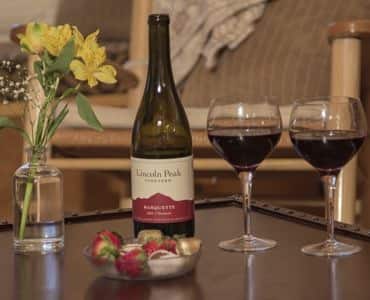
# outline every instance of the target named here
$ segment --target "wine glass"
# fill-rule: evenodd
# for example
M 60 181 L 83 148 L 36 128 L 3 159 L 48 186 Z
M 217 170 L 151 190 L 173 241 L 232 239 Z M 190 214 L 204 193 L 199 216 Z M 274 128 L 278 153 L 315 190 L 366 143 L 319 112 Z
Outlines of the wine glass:
M 275 246 L 276 242 L 272 240 L 264 239 L 253 236 L 251 232 L 251 205 L 252 183 L 253 177 L 256 170 L 259 165 L 272 151 L 279 140 L 281 135 L 282 122 L 278 105 L 270 103 L 267 98 L 260 99 L 247 99 L 239 97 L 226 97 L 213 100 L 209 110 L 207 124 L 208 137 L 217 153 L 227 161 L 236 171 L 241 181 L 244 217 L 244 234 L 240 237 L 231 240 L 223 241 L 218 246 L 225 250 L 242 252 L 263 250 L 271 248 Z
M 294 103 L 290 118 L 289 131 L 291 140 L 298 154 L 319 171 L 320 176 L 327 188 L 326 198 L 327 240 L 321 243 L 306 246 L 302 248 L 303 252 L 310 255 L 323 256 L 338 256 L 349 255 L 360 251 L 360 247 L 340 242 L 335 239 L 334 234 L 334 207 L 337 177 L 343 166 L 356 154 L 363 143 L 367 133 L 367 127 L 365 115 L 360 100 L 348 97 L 320 97 L 301 100 Z

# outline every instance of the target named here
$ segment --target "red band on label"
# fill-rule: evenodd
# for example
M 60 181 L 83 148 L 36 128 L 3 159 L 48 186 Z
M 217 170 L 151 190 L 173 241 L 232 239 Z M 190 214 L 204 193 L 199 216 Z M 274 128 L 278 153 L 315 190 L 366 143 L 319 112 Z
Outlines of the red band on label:
M 133 204 L 133 217 L 135 221 L 143 222 L 148 223 L 174 223 L 187 221 L 193 219 L 194 212 L 192 200 L 186 200 L 176 201 L 169 197 L 159 193 L 157 193 L 148 198 L 138 198 L 134 199 Z

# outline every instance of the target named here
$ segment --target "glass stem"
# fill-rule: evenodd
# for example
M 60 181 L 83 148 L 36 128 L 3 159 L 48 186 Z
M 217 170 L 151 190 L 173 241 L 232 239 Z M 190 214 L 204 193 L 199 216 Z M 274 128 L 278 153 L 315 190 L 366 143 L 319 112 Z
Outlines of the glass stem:
M 241 172 L 239 173 L 239 177 L 241 182 L 242 188 L 243 212 L 244 210 L 244 238 L 247 240 L 252 239 L 253 237 L 251 233 L 251 200 L 252 188 L 253 172 L 249 171 L 245 172 Z
M 327 191 L 326 192 L 326 216 L 327 224 L 328 242 L 333 242 L 335 241 L 334 234 L 334 216 L 335 198 L 337 175 L 323 175 L 322 178 L 323 181 L 326 186 Z

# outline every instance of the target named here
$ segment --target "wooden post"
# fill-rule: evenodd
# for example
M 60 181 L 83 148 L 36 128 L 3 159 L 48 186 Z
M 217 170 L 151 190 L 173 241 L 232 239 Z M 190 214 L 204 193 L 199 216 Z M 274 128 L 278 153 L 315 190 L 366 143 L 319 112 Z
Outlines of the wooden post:
M 357 98 L 359 98 L 360 88 L 361 45 L 361 40 L 357 38 L 337 38 L 332 41 L 331 64 L 331 88 L 330 92 L 332 96 L 347 96 Z M 355 221 L 356 186 L 357 157 L 356 155 L 344 168 L 338 177 L 338 181 L 335 208 L 335 219 L 342 222 L 351 223 Z

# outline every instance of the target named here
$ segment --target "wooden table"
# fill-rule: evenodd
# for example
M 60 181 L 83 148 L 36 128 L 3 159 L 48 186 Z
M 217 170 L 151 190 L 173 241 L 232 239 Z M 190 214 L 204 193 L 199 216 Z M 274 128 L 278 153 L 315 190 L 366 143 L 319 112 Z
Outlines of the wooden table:
M 236 198 L 202 201 L 197 205 L 196 220 L 196 233 L 203 241 L 202 255 L 196 270 L 184 277 L 165 281 L 141 282 L 126 282 L 98 277 L 82 255 L 82 249 L 91 239 L 95 232 L 105 228 L 118 231 L 127 236 L 132 234 L 130 212 L 125 210 L 72 216 L 66 218 L 66 247 L 64 253 L 41 256 L 34 255 L 26 256 L 13 254 L 11 245 L 12 235 L 9 224 L 0 225 L 0 273 L 1 299 L 33 299 L 37 300 L 74 299 L 113 299 L 189 300 L 196 299 L 259 300 L 352 299 L 370 299 L 370 240 L 368 232 L 342 224 L 337 224 L 340 233 L 338 237 L 342 240 L 363 246 L 362 252 L 353 256 L 337 259 L 320 258 L 307 256 L 300 252 L 300 246 L 325 239 L 324 221 L 320 218 L 256 202 L 254 203 L 253 230 L 257 235 L 278 240 L 278 247 L 262 253 L 248 255 L 223 251 L 217 248 L 217 242 L 239 235 L 242 229 L 242 211 Z

